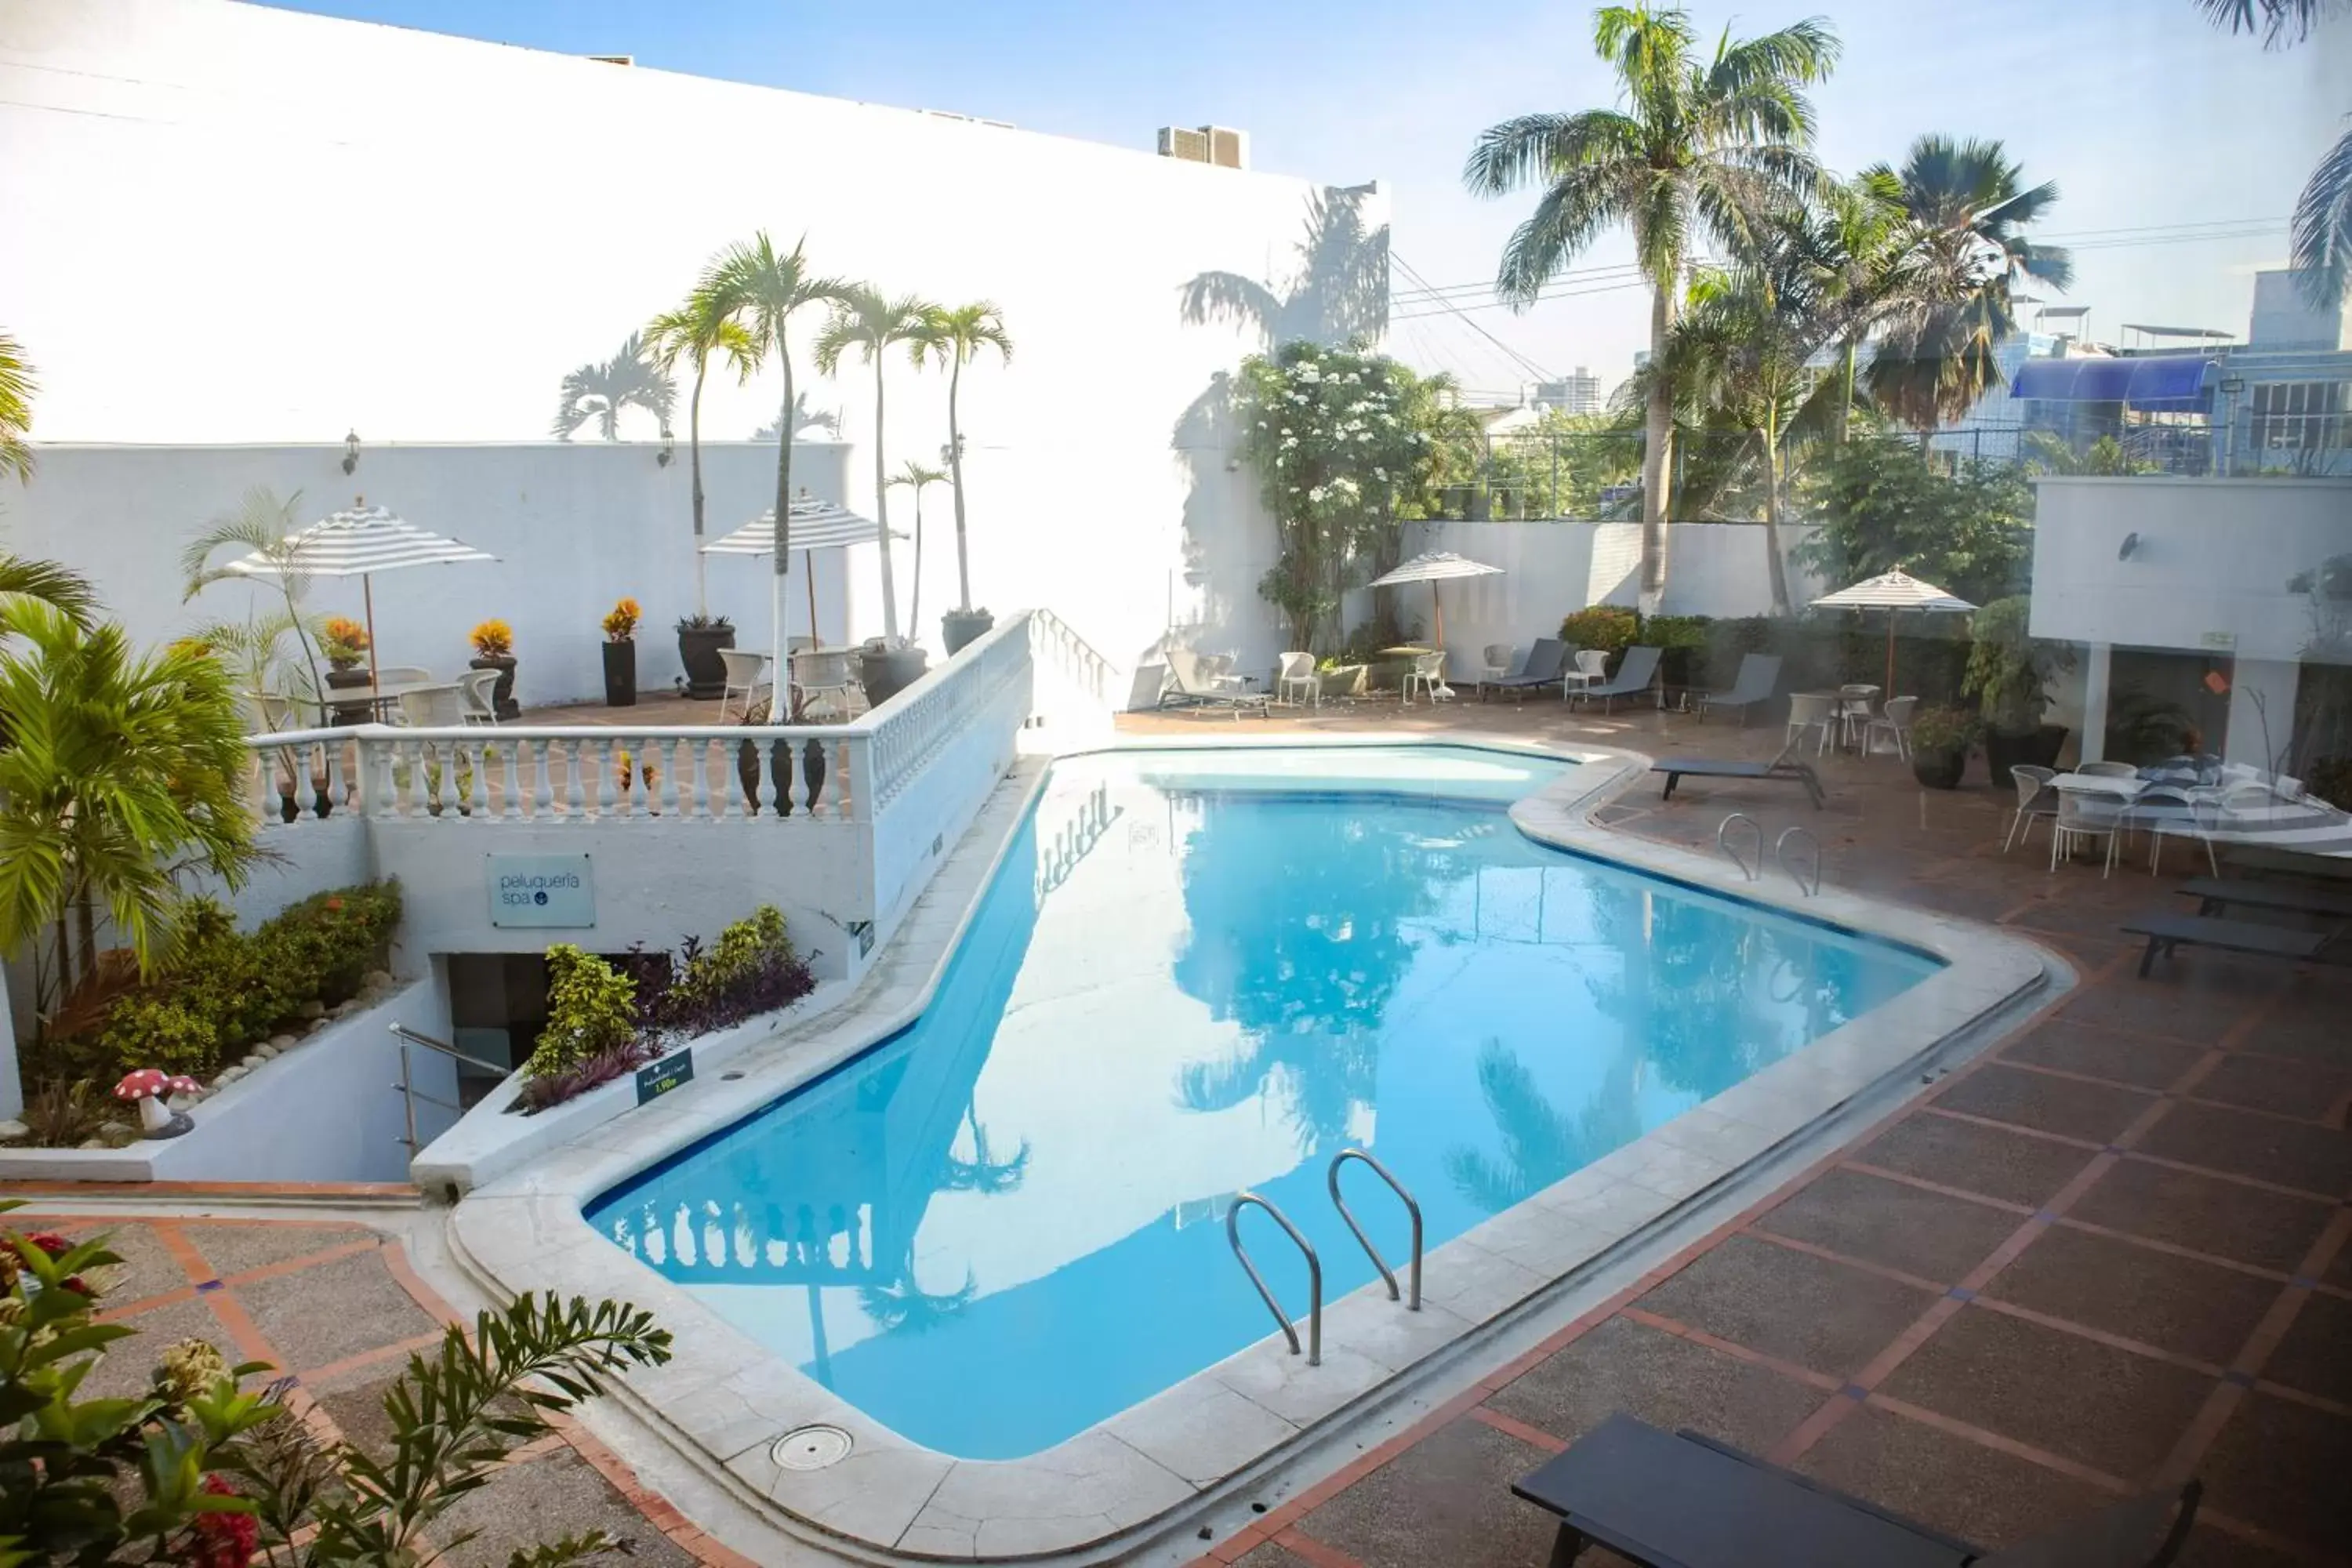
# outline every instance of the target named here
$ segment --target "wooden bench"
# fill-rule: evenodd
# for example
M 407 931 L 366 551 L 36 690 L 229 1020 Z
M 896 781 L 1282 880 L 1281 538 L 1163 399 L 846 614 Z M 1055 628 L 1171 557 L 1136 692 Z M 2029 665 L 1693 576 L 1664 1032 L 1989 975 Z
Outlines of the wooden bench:
M 1807 763 L 1783 756 L 1769 763 L 1696 758 L 1661 758 L 1654 761 L 1651 771 L 1666 774 L 1662 799 L 1672 800 L 1678 780 L 1685 776 L 1798 783 L 1805 788 L 1816 810 L 1822 809 L 1826 798 L 1816 772 Z
M 2352 894 L 2320 891 L 2277 882 L 2206 878 L 2193 879 L 2175 890 L 2200 899 L 2199 915 L 2212 916 L 2229 905 L 2311 915 L 2330 919 L 2352 920 Z
M 2274 925 L 2204 916 L 2157 911 L 2137 917 L 2121 926 L 2125 933 L 2147 937 L 2147 945 L 2137 973 L 2144 979 L 2159 953 L 2168 956 L 2180 945 L 2203 946 L 2221 951 L 2297 962 L 2314 959 L 2331 940 L 2333 933 L 2304 931 Z
M 1513 1494 L 1561 1518 L 1550 1568 L 1567 1568 L 1588 1544 L 1597 1542 L 1647 1568 L 2162 1568 L 2179 1555 L 2192 1524 L 2200 1489 L 2193 1480 L 2178 1494 L 2178 1517 L 2174 1493 L 2162 1491 L 2125 1500 L 2031 1542 L 1995 1554 L 1693 1432 L 1669 1434 L 1619 1413 L 1513 1486 Z

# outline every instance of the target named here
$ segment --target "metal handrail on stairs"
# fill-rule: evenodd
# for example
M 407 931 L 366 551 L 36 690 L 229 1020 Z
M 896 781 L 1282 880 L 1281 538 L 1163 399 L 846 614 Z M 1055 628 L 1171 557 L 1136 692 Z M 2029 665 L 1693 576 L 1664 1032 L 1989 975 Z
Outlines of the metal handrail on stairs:
M 1226 1230 L 1234 1253 L 1284 1333 L 1293 1355 L 1300 1352 L 1298 1332 L 1248 1257 L 1238 1232 L 1238 1215 L 1244 1206 L 1254 1205 L 1266 1212 L 1302 1251 L 1308 1264 L 1310 1281 L 1309 1329 L 1307 1353 L 1307 1365 L 1319 1365 L 1322 1304 L 1322 1277 L 1319 1259 L 1312 1245 L 1275 1204 L 1255 1193 L 1245 1190 L 1236 1194 L 1226 1212 Z
M 1328 1167 L 1327 1184 L 1332 1200 L 1341 1217 L 1379 1270 L 1392 1300 L 1401 1300 L 1397 1279 L 1344 1202 L 1340 1190 L 1339 1174 L 1342 1164 L 1351 1159 L 1360 1161 L 1374 1171 L 1404 1203 L 1411 1220 L 1410 1297 L 1408 1310 L 1421 1310 L 1423 1288 L 1423 1224 L 1420 1205 L 1399 1179 L 1366 1150 L 1350 1146 L 1335 1155 Z
M 1818 895 L 1822 879 L 1822 852 L 1819 841 L 1811 831 L 1801 826 L 1790 826 L 1775 841 L 1774 856 L 1783 871 L 1810 897 Z M 1810 884 L 1790 865 L 1788 847 L 1791 838 L 1801 838 L 1811 847 L 1811 876 Z
M 1742 871 L 1747 880 L 1753 881 L 1760 879 L 1764 856 L 1764 835 L 1760 824 L 1745 814 L 1735 812 L 1726 816 L 1717 827 L 1717 841 L 1718 849 L 1727 854 Z M 1752 868 L 1727 840 L 1727 836 L 1735 823 L 1744 823 L 1754 832 L 1756 851 L 1755 863 Z
M 391 1033 L 401 1042 L 401 1080 L 390 1086 L 403 1094 L 406 1132 L 398 1138 L 414 1154 L 419 1150 L 415 1107 L 417 1101 L 462 1114 L 464 1106 L 437 1099 L 417 1089 L 414 1085 L 410 1052 L 411 1045 L 427 1048 L 464 1064 L 467 1064 L 504 1079 L 512 1069 L 467 1054 L 449 1044 L 423 1034 L 397 1021 L 389 1026 Z

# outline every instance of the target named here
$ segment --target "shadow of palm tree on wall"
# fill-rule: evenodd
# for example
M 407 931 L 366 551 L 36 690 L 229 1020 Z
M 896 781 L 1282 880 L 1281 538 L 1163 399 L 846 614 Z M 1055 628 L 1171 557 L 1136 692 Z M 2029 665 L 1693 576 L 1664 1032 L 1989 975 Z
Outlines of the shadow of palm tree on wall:
M 796 394 L 793 412 L 793 435 L 795 441 L 812 430 L 821 430 L 828 439 L 837 439 L 839 436 L 839 417 L 835 412 L 812 408 L 808 402 L 808 394 L 804 391 Z M 756 442 L 773 442 L 779 437 L 779 423 L 772 420 L 758 427 L 750 438 Z
M 632 332 L 611 361 L 585 363 L 564 376 L 551 431 L 558 440 L 568 441 L 581 426 L 594 419 L 602 439 L 617 441 L 619 415 L 633 406 L 654 416 L 659 435 L 668 436 L 676 395 L 675 382 L 661 372 L 639 333 Z
M 1363 211 L 1369 190 L 1330 188 L 1308 199 L 1295 268 L 1286 277 L 1261 279 L 1222 269 L 1202 272 L 1179 288 L 1179 314 L 1187 325 L 1236 325 L 1254 334 L 1259 351 L 1301 338 L 1329 345 L 1379 338 L 1387 326 L 1390 237 L 1389 226 L 1368 226 Z M 1171 438 L 1188 483 L 1182 518 L 1185 582 L 1194 604 L 1189 611 L 1171 616 L 1187 622 L 1182 637 L 1213 647 L 1237 623 L 1250 623 L 1260 575 L 1273 562 L 1272 525 L 1260 513 L 1255 477 L 1228 464 L 1242 446 L 1234 420 L 1233 374 L 1220 370 L 1176 421 Z M 1164 629 L 1161 646 L 1181 646 L 1173 626 Z

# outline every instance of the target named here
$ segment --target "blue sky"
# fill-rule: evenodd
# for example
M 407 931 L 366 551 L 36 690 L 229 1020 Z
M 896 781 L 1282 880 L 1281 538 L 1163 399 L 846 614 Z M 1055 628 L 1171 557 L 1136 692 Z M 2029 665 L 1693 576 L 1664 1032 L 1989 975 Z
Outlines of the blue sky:
M 1026 129 L 1148 148 L 1157 125 L 1217 122 L 1248 130 L 1256 166 L 1337 184 L 1381 177 L 1394 195 L 1396 252 L 1432 284 L 1482 280 L 1526 200 L 1479 201 L 1461 191 L 1459 166 L 1479 128 L 1516 113 L 1608 102 L 1609 79 L 1591 50 L 1589 5 L 1500 0 L 1475 7 L 1392 0 L 1195 0 L 1177 7 L 1098 0 L 866 0 L 846 7 L 780 0 L 325 0 L 289 7 L 566 52 L 633 54 L 642 66 L 1012 121 Z M 1822 8 L 1846 45 L 1838 75 L 1817 93 L 1822 158 L 1843 171 L 1900 153 L 1923 131 L 2002 138 L 2034 179 L 2057 179 L 2063 196 L 2045 231 L 2085 237 L 2069 303 L 2090 306 L 2092 332 L 2112 341 L 2126 321 L 2244 330 L 2253 270 L 2284 256 L 2284 217 L 2352 98 L 2352 20 L 2297 51 L 2277 54 L 2210 30 L 2188 0 L 1976 0 L 1966 7 L 1912 0 L 1853 0 Z M 1615 380 L 1647 335 L 1643 296 L 1630 289 L 1543 304 L 1524 317 L 1482 309 L 1470 318 L 1536 365 L 1556 373 L 1580 362 Z M 1451 369 L 1475 389 L 1506 390 L 1528 373 L 1457 317 L 1400 321 L 1392 346 L 1424 368 Z M 1802 5 L 1698 6 L 1700 27 L 1761 31 L 1807 14 Z M 2226 239 L 2160 239 L 2151 229 L 2231 224 Z M 1612 236 L 1580 266 L 1626 260 L 1623 240 Z

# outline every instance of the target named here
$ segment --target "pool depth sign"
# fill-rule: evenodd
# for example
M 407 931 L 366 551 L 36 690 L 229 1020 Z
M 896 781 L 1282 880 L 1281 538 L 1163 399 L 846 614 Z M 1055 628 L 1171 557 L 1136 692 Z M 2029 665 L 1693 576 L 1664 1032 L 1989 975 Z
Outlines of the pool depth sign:
M 485 858 L 492 927 L 593 928 L 596 923 L 591 857 L 587 855 L 486 855 Z

